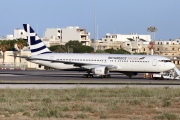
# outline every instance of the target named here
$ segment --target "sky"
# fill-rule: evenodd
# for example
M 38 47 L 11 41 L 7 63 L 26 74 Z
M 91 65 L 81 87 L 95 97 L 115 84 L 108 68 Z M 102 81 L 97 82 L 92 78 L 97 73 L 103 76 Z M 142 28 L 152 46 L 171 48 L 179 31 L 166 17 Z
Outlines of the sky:
M 47 27 L 48 28 L 64 28 L 68 26 L 78 26 L 81 28 L 86 28 L 91 35 L 91 39 L 94 38 L 94 11 L 96 7 L 96 23 L 98 38 L 100 39 L 106 35 L 106 33 L 117 34 L 128 34 L 132 33 L 143 34 L 151 34 L 147 31 L 147 27 L 154 26 L 158 28 L 158 30 L 155 35 L 155 39 L 167 40 L 172 39 L 180 38 L 180 17 L 179 13 L 180 9 L 180 0 L 0 0 L 0 37 L 4 36 L 8 34 L 13 34 L 13 30 L 16 28 L 23 28 L 22 24 L 27 23 L 31 25 L 39 35 L 42 38 Z

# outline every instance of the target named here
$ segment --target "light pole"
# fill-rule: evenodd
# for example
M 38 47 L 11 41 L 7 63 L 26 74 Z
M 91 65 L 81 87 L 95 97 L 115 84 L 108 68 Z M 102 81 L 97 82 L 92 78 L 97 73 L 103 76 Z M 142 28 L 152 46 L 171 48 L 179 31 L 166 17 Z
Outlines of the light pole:
M 155 36 L 155 32 L 159 31 L 158 30 L 158 28 L 154 26 L 152 26 L 150 27 L 147 28 L 148 33 L 149 31 L 151 35 L 151 55 L 155 54 L 154 53 L 154 46 Z
M 96 53 L 96 0 L 94 0 L 94 53 Z

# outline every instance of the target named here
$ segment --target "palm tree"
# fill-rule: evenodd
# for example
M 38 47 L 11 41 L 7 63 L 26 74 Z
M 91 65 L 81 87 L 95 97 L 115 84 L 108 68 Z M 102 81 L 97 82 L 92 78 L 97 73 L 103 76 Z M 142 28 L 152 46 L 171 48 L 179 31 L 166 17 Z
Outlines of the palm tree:
M 27 41 L 21 38 L 18 40 L 17 40 L 16 44 L 17 42 L 17 46 L 19 50 L 19 56 L 21 56 L 21 51 L 24 47 L 25 46 L 27 46 Z M 21 62 L 21 57 L 20 58 L 20 64 Z
M 9 51 L 10 51 L 14 50 L 16 42 L 17 42 L 16 39 L 12 39 L 14 40 L 9 40 Z
M 9 45 L 9 41 L 7 40 L 0 40 L 0 48 L 3 53 L 3 64 L 5 60 L 5 53 L 10 46 Z
M 16 62 L 15 63 L 16 59 L 16 57 L 18 53 L 17 49 L 15 49 L 15 45 L 17 41 L 15 40 L 17 39 L 12 39 L 14 40 L 8 40 L 8 43 L 6 44 L 9 44 L 9 48 L 6 50 L 11 51 L 12 51 L 12 52 L 14 56 L 14 67 Z

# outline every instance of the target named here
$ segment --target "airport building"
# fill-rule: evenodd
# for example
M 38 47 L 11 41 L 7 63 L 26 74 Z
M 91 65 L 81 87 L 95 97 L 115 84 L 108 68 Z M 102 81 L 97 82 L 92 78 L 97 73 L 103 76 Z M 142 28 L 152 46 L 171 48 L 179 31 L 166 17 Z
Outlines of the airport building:
M 90 33 L 87 32 L 86 29 L 84 29 L 77 27 L 68 27 L 66 28 L 50 28 L 46 29 L 45 34 L 42 39 L 47 46 L 49 47 L 55 45 L 63 45 L 67 43 L 68 41 L 73 40 L 77 40 L 83 44 L 83 45 L 90 46 L 91 41 L 90 38 Z M 26 39 L 26 32 L 22 29 L 17 28 L 15 29 L 14 30 L 14 34 L 7 35 L 2 37 L 1 40 L 8 40 L 19 39 L 21 38 Z
M 87 32 L 86 29 L 84 29 L 77 27 L 69 27 L 65 28 L 50 28 L 46 29 L 45 34 L 44 38 L 43 36 L 43 41 L 48 45 L 46 46 L 59 45 L 63 45 L 70 41 L 71 40 L 77 40 L 83 44 L 83 45 L 90 46 L 91 41 L 90 38 L 90 33 Z
M 154 44 L 154 53 L 158 55 L 169 56 L 180 56 L 180 39 L 174 39 L 176 40 L 162 41 L 158 40 L 160 41 L 155 41 Z
M 26 59 L 22 58 L 21 57 L 21 61 L 19 57 L 16 57 L 20 54 L 19 53 L 18 51 L 14 52 L 16 51 L 7 51 L 5 52 L 4 63 L 3 62 L 3 54 L 1 51 L 0 56 L 0 69 L 8 70 L 13 69 L 18 70 L 23 69 L 21 70 L 30 69 L 42 69 L 40 68 L 42 67 L 37 64 L 26 61 Z M 31 56 L 31 52 L 29 51 L 22 51 L 21 54 L 21 56 Z
M 132 33 L 128 35 L 116 34 L 106 34 L 106 36 L 100 40 L 97 41 L 97 49 L 101 50 L 110 49 L 112 48 L 116 50 L 119 49 L 123 48 L 124 49 L 130 52 L 131 53 L 140 53 L 144 52 L 148 53 L 149 51 L 150 50 L 146 48 L 149 44 L 151 41 L 151 36 L 149 35 L 140 35 Z M 92 45 L 93 47 L 93 42 Z
M 102 38 L 102 42 L 126 42 L 133 41 L 137 41 L 141 40 L 139 41 L 150 42 L 151 40 L 151 36 L 149 35 L 139 35 L 136 33 L 132 33 L 128 35 L 116 34 L 110 34 L 108 32 L 104 38 Z

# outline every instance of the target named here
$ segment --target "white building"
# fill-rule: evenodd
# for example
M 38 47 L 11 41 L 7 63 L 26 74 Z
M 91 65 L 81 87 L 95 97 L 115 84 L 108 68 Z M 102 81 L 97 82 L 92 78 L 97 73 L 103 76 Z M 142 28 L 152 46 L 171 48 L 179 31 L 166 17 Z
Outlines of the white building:
M 14 34 L 10 34 L 2 37 L 1 39 L 3 40 L 7 40 L 20 39 L 21 38 L 26 39 L 26 33 L 24 29 L 21 29 L 18 28 L 14 29 Z
M 160 40 L 156 40 L 154 44 L 157 45 L 179 45 L 180 43 L 180 39 L 173 39 L 175 40 L 170 39 L 169 41 L 167 40 L 162 40 L 164 41 Z
M 5 39 L 8 40 L 13 40 L 14 38 L 14 36 L 12 35 L 7 35 Z
M 65 28 L 50 28 L 46 29 L 44 38 L 42 39 L 46 41 L 49 40 L 49 42 L 60 42 L 62 44 L 66 44 L 68 41 L 73 40 L 77 40 L 83 44 L 84 45 L 85 45 L 89 46 L 91 41 L 90 38 L 90 33 L 87 33 L 86 29 L 82 29 L 78 27 L 69 27 Z
M 116 49 L 120 49 L 122 48 L 130 52 L 131 53 L 138 53 L 145 52 L 144 47 L 143 48 L 144 44 L 146 46 L 150 43 L 151 39 L 151 35 L 140 35 L 132 33 L 132 34 L 127 35 L 117 34 L 106 34 L 106 36 L 100 41 L 98 41 L 97 45 L 97 49 L 103 50 L 108 49 L 112 49 L 110 48 Z
M 19 38 L 27 39 L 25 30 L 23 29 L 16 28 L 15 30 L 14 28 L 14 39 L 21 39 Z
M 110 34 L 108 32 L 104 38 L 102 38 L 102 42 L 123 42 L 134 41 L 138 41 L 141 40 L 139 41 L 150 42 L 151 40 L 151 35 L 139 35 L 134 33 L 128 34 L 130 35 L 115 34 Z

